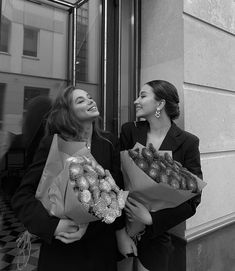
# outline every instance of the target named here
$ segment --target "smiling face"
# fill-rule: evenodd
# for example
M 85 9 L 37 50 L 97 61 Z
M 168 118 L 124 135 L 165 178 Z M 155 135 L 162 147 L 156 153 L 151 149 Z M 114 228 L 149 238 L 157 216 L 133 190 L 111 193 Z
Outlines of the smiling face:
M 72 106 L 75 114 L 79 122 L 93 121 L 98 115 L 99 117 L 99 112 L 97 108 L 97 106 L 95 102 L 89 94 L 85 91 L 81 89 L 75 89 L 72 94 Z
M 159 101 L 157 101 L 151 87 L 148 85 L 144 85 L 141 90 L 139 94 L 139 96 L 134 102 L 134 103 L 136 106 L 136 116 L 138 117 L 142 117 L 147 119 L 150 117 L 154 116 L 154 115 L 159 104 Z

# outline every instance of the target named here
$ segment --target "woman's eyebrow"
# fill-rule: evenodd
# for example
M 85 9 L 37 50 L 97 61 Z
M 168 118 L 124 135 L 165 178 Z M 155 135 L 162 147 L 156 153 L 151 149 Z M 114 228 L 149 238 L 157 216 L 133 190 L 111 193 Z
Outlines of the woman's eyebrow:
M 145 91 L 140 91 L 139 95 L 146 94 L 148 93 Z

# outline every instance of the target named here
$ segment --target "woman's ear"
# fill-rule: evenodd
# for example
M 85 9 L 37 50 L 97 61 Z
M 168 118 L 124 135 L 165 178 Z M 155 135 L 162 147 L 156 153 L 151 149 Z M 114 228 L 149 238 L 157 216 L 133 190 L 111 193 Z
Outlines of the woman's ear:
M 166 102 L 163 98 L 159 103 L 158 107 L 161 111 L 165 106 Z

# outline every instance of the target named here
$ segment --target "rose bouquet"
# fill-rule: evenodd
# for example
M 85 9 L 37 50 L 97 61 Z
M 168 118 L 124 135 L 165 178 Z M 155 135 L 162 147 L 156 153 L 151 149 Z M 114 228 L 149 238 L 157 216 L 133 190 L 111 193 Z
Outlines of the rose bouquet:
M 120 189 L 116 184 L 109 171 L 104 169 L 101 165 L 99 165 L 86 147 L 84 142 L 66 142 L 55 134 L 50 150 L 36 194 L 36 196 L 42 203 L 49 213 L 60 218 L 70 218 L 78 224 L 85 224 L 97 220 L 101 220 L 107 223 L 113 223 L 117 217 L 120 216 L 124 207 L 128 192 Z
M 97 163 L 94 159 L 89 158 L 86 156 L 77 156 L 68 158 L 69 164 L 69 185 L 71 185 L 78 200 L 88 212 L 92 214 L 101 219 L 108 224 L 113 222 L 117 217 L 121 216 L 122 209 L 124 208 L 127 195 L 127 192 L 125 192 L 118 187 L 115 182 L 108 170 L 104 170 L 102 166 Z
M 121 156 L 122 170 L 124 178 L 125 189 L 129 191 L 129 196 L 132 197 L 141 203 L 150 211 L 157 211 L 163 209 L 175 207 L 196 196 L 202 190 L 206 183 L 183 167 L 180 163 L 172 159 L 170 151 L 157 151 L 151 143 L 147 148 L 137 142 L 133 149 L 121 152 Z M 140 224 L 138 228 L 143 228 Z

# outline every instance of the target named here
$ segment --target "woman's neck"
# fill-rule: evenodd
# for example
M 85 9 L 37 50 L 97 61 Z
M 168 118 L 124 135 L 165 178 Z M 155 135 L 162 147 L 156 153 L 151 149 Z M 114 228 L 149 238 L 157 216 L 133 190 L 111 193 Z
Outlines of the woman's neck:
M 93 131 L 93 127 L 92 123 L 83 123 L 82 128 L 83 126 L 83 131 L 81 135 L 81 138 L 85 141 L 90 143 L 91 141 Z
M 148 120 L 150 129 L 150 133 L 156 134 L 160 135 L 158 136 L 165 135 L 167 133 L 171 126 L 171 120 L 168 118 L 164 117 L 160 119 L 156 119 L 155 117 Z

